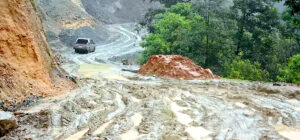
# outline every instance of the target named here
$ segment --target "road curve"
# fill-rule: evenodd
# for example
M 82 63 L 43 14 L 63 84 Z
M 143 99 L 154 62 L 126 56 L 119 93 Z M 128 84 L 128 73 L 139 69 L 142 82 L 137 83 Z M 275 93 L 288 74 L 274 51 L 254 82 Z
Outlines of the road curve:
M 96 51 L 92 53 L 86 54 L 76 54 L 74 53 L 69 56 L 68 57 L 76 63 L 79 64 L 100 64 L 98 63 L 100 62 L 96 61 L 96 58 L 101 60 L 107 63 L 109 63 L 109 58 L 111 58 L 115 56 L 120 56 L 126 54 L 135 52 L 143 50 L 139 45 L 141 38 L 138 34 L 131 31 L 122 26 L 126 24 L 116 24 L 112 25 L 108 25 L 108 28 L 113 32 L 119 33 L 120 34 L 119 38 L 114 41 L 110 43 L 97 46 L 96 47 Z

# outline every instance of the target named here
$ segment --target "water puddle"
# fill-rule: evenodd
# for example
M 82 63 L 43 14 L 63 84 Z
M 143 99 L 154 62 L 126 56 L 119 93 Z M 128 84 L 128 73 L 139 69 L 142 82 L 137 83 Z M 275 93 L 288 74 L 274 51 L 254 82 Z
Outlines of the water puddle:
M 130 81 L 128 79 L 120 75 L 110 75 L 106 76 L 102 76 L 106 79 L 119 80 L 126 81 Z
M 300 111 L 300 101 L 296 99 L 290 99 L 286 101 L 288 102 L 294 106 L 295 111 Z
M 132 97 L 132 101 L 135 102 L 141 102 L 141 100 L 134 97 Z
M 236 103 L 235 104 L 235 105 L 241 108 L 246 108 L 247 106 L 245 104 L 238 102 Z
M 187 125 L 191 122 L 193 121 L 191 117 L 189 115 L 179 112 L 181 111 L 186 109 L 186 108 L 179 106 L 174 102 L 172 102 L 171 105 L 171 110 L 173 111 L 177 118 L 177 121 L 181 123 L 182 124 Z
M 134 126 L 132 129 L 125 133 L 120 136 L 121 138 L 121 140 L 132 140 L 137 139 L 143 135 L 140 135 L 136 129 L 134 128 L 137 126 L 139 126 L 142 121 L 143 117 L 141 114 L 142 113 L 138 113 L 134 114 L 131 118 L 132 122 L 133 120 Z
M 78 72 L 84 76 L 90 78 L 91 78 L 95 75 L 99 73 L 108 73 L 113 71 L 113 67 L 109 65 L 105 64 L 80 64 Z
M 88 132 L 89 128 L 87 128 L 83 130 L 76 133 L 65 139 L 66 140 L 80 140 L 84 135 L 84 134 Z
M 129 131 L 125 133 L 120 136 L 121 138 L 121 140 L 134 140 L 139 138 L 139 133 L 135 130 L 129 130 Z
M 275 128 L 278 133 L 282 136 L 289 139 L 290 140 L 299 140 L 300 136 L 300 126 L 294 128 L 283 125 L 276 125 Z
M 123 110 L 125 107 L 125 106 L 122 100 L 122 96 L 118 94 L 116 96 L 116 100 L 118 105 L 118 109 L 114 112 L 110 113 L 107 118 L 107 120 L 110 120 Z
M 144 117 L 140 114 L 142 113 L 137 113 L 131 117 L 131 119 L 134 123 L 134 125 L 135 127 L 139 125 L 141 122 L 143 118 Z
M 116 67 L 112 65 L 106 64 L 80 64 L 79 67 L 78 73 L 84 76 L 84 77 L 97 79 L 97 76 L 102 77 L 106 79 L 119 80 L 127 81 L 128 79 L 120 75 Z
M 192 138 L 196 140 L 201 140 L 199 139 L 204 140 L 211 140 L 212 138 L 208 136 L 211 134 L 212 134 L 212 132 L 205 129 L 201 127 L 190 127 L 186 129 L 186 132 L 188 132 Z
M 93 132 L 93 135 L 99 135 L 103 133 L 104 131 L 113 121 L 112 120 L 103 124 L 97 129 Z

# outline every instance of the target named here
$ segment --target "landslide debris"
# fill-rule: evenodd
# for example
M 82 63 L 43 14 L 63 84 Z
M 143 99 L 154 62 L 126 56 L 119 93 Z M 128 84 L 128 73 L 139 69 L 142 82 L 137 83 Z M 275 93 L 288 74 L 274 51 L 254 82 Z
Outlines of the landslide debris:
M 170 78 L 181 79 L 208 79 L 219 78 L 219 76 L 213 74 L 210 69 L 205 69 L 199 66 L 195 65 L 193 61 L 192 60 L 179 55 L 154 55 L 149 58 L 149 59 L 147 63 L 143 65 L 139 71 L 139 74 L 151 76 L 152 75 Z
M 61 92 L 66 91 L 72 87 L 70 82 L 61 77 L 63 76 L 61 71 L 53 60 L 50 48 L 47 43 L 46 37 L 45 37 L 42 24 L 31 2 L 27 0 L 1 0 L 0 3 L 0 102 L 1 100 L 0 109 L 15 109 L 15 106 L 27 102 L 31 102 L 27 100 L 39 97 L 44 97 L 61 94 Z
M 210 139 L 233 140 L 242 140 L 277 139 L 282 140 L 291 137 L 291 134 L 298 137 L 300 133 L 300 90 L 284 86 L 278 87 L 268 83 L 212 79 L 214 80 L 185 80 L 163 79 L 137 76 L 135 80 L 126 81 L 82 79 L 82 88 L 71 94 L 56 99 L 52 101 L 43 103 L 23 111 L 24 115 L 18 117 L 19 127 L 5 136 L 2 140 L 37 139 L 44 140 L 77 139 L 91 140 L 104 139 L 115 140 L 138 139 L 156 140 L 167 139 L 175 140 L 180 139 L 193 140 Z M 270 94 L 263 91 L 269 91 L 276 90 L 277 94 Z M 296 95 L 295 97 L 290 97 L 290 93 Z

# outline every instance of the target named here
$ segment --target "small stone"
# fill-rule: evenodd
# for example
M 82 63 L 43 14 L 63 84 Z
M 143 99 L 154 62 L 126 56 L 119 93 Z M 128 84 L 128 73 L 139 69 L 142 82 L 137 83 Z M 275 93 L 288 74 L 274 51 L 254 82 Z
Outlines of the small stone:
M 10 131 L 17 128 L 17 121 L 14 115 L 12 114 L 14 113 L 8 112 L 0 111 L 0 137 L 1 137 L 5 135 Z

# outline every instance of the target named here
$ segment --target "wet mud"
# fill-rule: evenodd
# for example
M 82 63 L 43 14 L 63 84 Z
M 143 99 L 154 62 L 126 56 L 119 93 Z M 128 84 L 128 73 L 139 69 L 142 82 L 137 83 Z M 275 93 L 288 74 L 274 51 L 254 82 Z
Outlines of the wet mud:
M 68 94 L 49 99 L 44 99 L 38 104 L 19 111 L 15 114 L 19 120 L 19 128 L 0 139 L 16 139 L 61 140 L 65 139 L 70 140 L 82 139 L 87 140 L 130 140 L 134 139 L 145 140 L 151 139 L 174 140 L 180 139 L 187 140 L 212 139 L 223 140 L 232 139 L 237 140 L 284 139 L 298 139 L 300 131 L 300 88 L 289 86 L 275 86 L 271 83 L 265 83 L 229 80 L 179 80 L 140 76 L 135 73 L 124 72 L 120 69 L 136 69 L 138 66 L 123 66 L 118 63 L 110 62 L 108 59 L 119 54 L 128 52 L 132 53 L 142 48 L 132 45 L 140 38 L 133 32 L 120 25 L 113 25 L 114 30 L 123 34 L 116 41 L 101 47 L 94 53 L 82 55 L 72 53 L 62 54 L 72 61 L 62 65 L 67 71 L 82 78 L 78 81 L 80 88 Z M 109 54 L 103 53 L 105 49 L 111 50 Z M 105 76 L 127 78 L 110 78 Z M 99 63 L 98 58 L 104 61 Z

